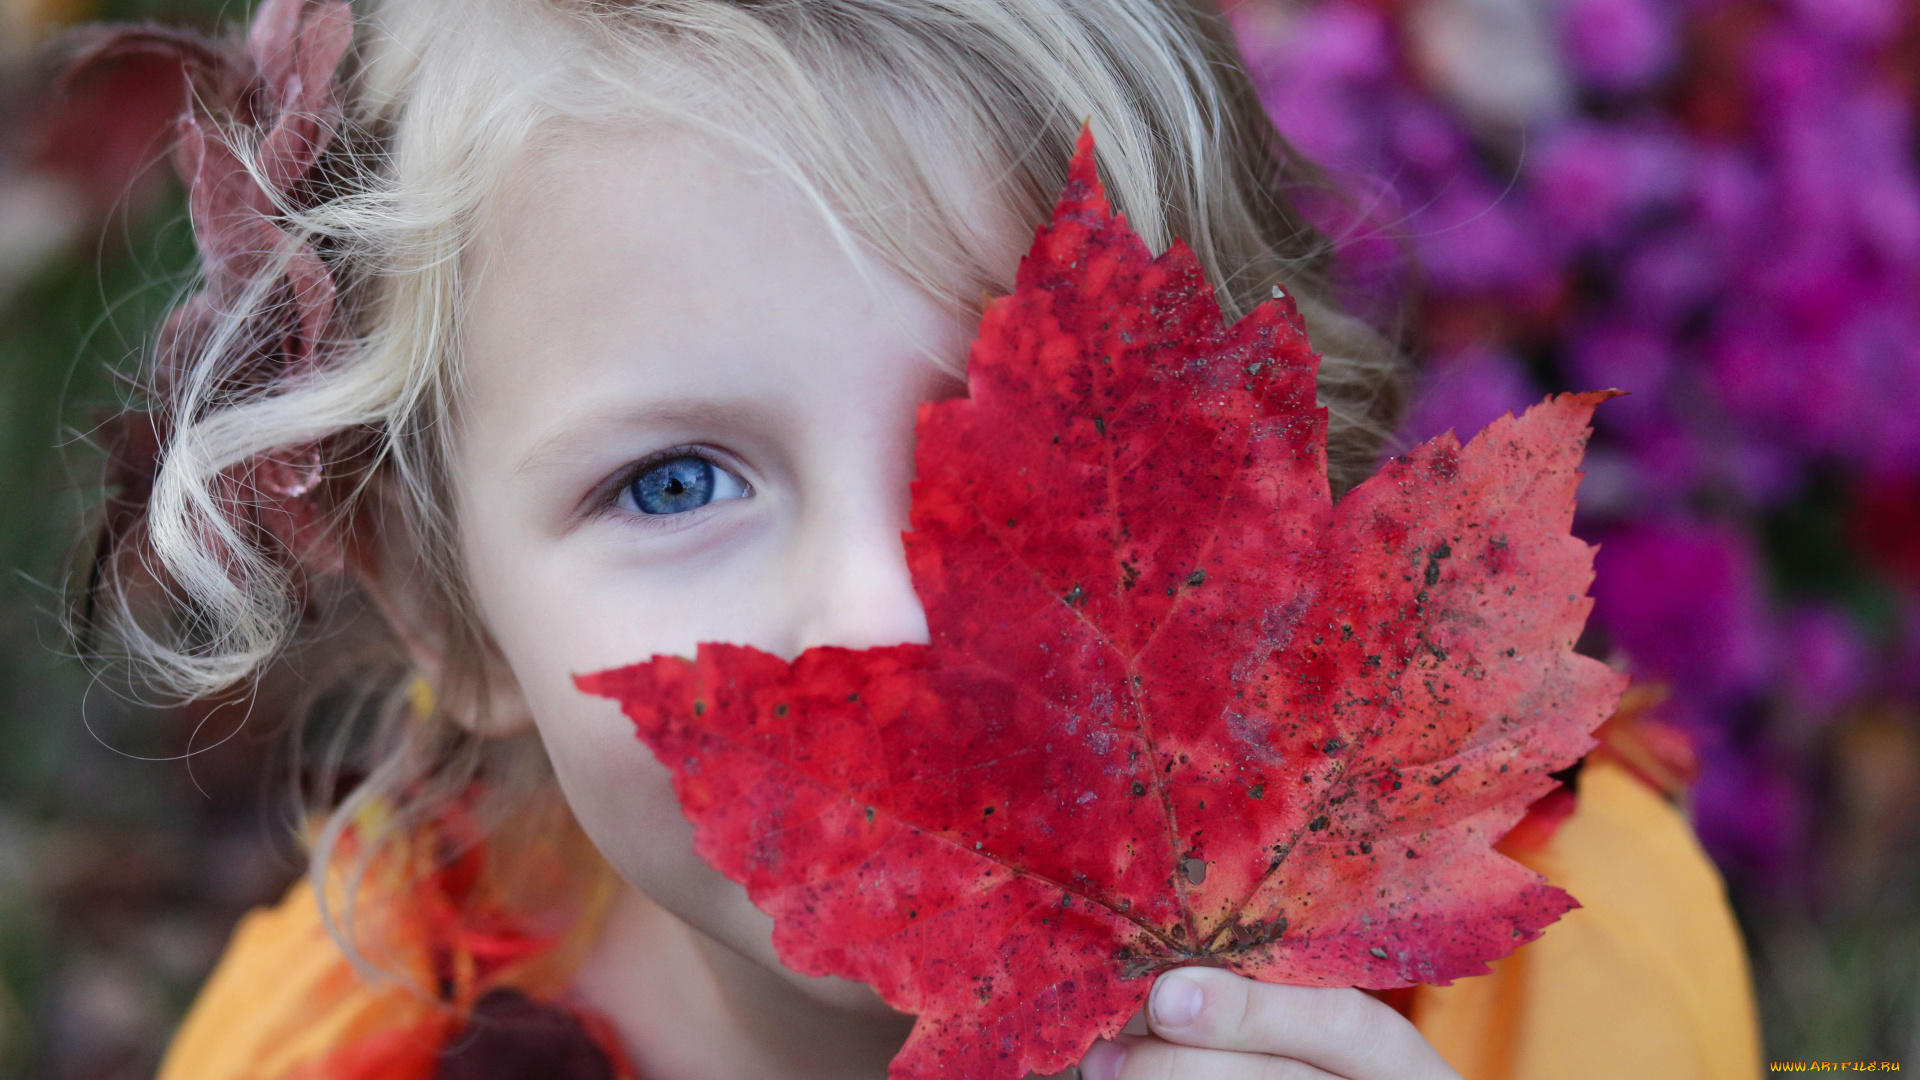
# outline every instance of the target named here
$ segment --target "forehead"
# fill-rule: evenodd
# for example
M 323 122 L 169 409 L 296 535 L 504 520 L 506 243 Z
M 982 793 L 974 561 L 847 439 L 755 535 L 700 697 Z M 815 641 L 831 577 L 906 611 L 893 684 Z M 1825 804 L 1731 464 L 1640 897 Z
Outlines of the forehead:
M 745 152 L 683 130 L 654 127 L 567 134 L 529 152 L 516 164 L 477 230 L 467 261 L 468 288 L 462 321 L 462 427 L 486 434 L 482 453 L 521 452 L 609 409 L 665 403 L 694 412 L 715 404 L 768 409 L 827 378 L 873 377 L 881 364 L 909 365 L 933 357 L 955 363 L 955 313 L 875 261 L 860 262 L 795 186 Z
M 643 322 L 654 336 L 696 331 L 701 339 L 752 331 L 754 323 L 721 318 L 751 306 L 764 310 L 794 306 L 800 290 L 852 274 L 856 267 L 822 220 L 791 188 L 745 157 L 685 131 L 666 127 L 567 132 L 521 154 L 478 227 L 468 269 L 472 284 L 465 322 L 473 337 L 492 343 L 565 327 L 575 333 L 631 331 Z

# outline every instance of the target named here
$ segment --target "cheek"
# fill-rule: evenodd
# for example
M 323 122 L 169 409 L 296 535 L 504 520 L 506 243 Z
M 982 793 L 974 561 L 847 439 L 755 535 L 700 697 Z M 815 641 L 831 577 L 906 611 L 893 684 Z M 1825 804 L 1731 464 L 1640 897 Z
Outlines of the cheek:
M 696 930 L 774 972 L 806 996 L 833 1007 L 862 1015 L 893 1016 L 892 1011 L 865 985 L 834 978 L 808 978 L 783 967 L 772 948 L 772 920 L 753 906 L 742 888 L 709 867 L 694 851 L 693 828 L 681 813 L 671 787 L 670 773 L 634 734 L 630 723 L 612 702 L 576 693 L 571 700 L 528 701 L 570 806 L 585 831 L 623 879 Z
M 528 704 L 571 809 L 594 842 L 628 881 L 664 902 L 660 889 L 672 886 L 698 858 L 693 851 L 692 827 L 679 811 L 668 772 L 634 734 L 631 725 L 614 703 L 575 692 L 566 696 L 530 694 Z
M 751 905 L 743 888 L 720 875 L 695 854 L 693 828 L 680 812 L 668 771 L 636 736 L 631 725 L 615 704 L 571 689 L 557 692 L 555 680 L 526 680 L 545 689 L 545 693 L 528 689 L 528 704 L 569 806 L 583 829 L 624 880 L 703 933 L 772 966 L 771 922 Z
M 638 738 L 616 703 L 580 692 L 572 676 L 648 655 L 620 639 L 619 626 L 632 626 L 632 619 L 615 619 L 606 589 L 585 589 L 563 560 L 541 559 L 504 529 L 475 528 L 490 518 L 468 506 L 466 555 L 480 617 L 501 651 L 538 730 L 572 812 L 598 848 L 625 880 L 677 914 L 749 906 L 743 891 L 712 871 L 693 851 L 692 827 L 680 812 L 666 770 Z
M 671 788 L 670 775 L 638 737 L 615 702 L 582 693 L 572 684 L 575 672 L 591 669 L 578 661 L 593 651 L 577 638 L 593 636 L 591 615 L 571 621 L 539 618 L 520 604 L 510 612 L 497 611 L 482 598 L 482 609 L 518 685 L 572 811 L 595 844 L 626 880 L 673 910 L 683 910 L 683 904 L 714 903 L 716 890 L 733 887 L 712 871 L 694 854 L 692 828 L 680 812 Z

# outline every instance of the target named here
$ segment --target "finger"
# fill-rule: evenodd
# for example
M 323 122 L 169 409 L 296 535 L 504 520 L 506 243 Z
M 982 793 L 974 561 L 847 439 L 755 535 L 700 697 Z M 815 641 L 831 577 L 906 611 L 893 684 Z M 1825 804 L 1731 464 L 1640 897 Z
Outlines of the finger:
M 1458 1080 L 1458 1076 L 1409 1021 L 1385 1004 L 1355 989 L 1299 987 L 1261 983 L 1219 968 L 1185 967 L 1160 975 L 1149 999 L 1148 1017 L 1153 1033 L 1170 1042 L 1211 1049 L 1269 1054 L 1296 1059 L 1348 1080 Z
M 1123 1037 L 1115 1042 L 1097 1041 L 1081 1065 L 1082 1080 L 1343 1080 L 1302 1061 L 1269 1055 L 1184 1046 L 1149 1037 Z

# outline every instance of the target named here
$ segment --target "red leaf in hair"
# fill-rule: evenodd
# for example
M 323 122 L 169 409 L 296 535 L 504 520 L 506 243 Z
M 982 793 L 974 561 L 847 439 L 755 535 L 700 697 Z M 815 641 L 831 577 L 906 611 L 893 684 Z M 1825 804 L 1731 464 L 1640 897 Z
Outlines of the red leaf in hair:
M 108 529 L 108 546 L 126 534 L 150 494 L 166 434 L 172 429 L 170 391 L 209 348 L 220 347 L 221 398 L 271 392 L 274 384 L 308 373 L 347 332 L 337 322 L 337 287 L 321 254 L 286 228 L 281 215 L 307 207 L 313 195 L 303 189 L 339 131 L 343 106 L 335 74 L 352 43 L 353 15 L 345 0 L 264 0 L 242 48 L 181 32 L 144 28 L 96 34 L 80 55 L 68 78 L 127 54 L 177 59 L 188 87 L 173 160 L 189 192 L 189 211 L 202 262 L 203 288 L 170 315 L 160 335 L 150 393 L 157 414 L 110 439 L 109 476 L 119 488 Z M 319 498 L 325 463 L 323 443 L 273 452 L 237 467 L 221 479 L 229 515 L 273 536 L 309 570 L 337 569 L 342 558 Z

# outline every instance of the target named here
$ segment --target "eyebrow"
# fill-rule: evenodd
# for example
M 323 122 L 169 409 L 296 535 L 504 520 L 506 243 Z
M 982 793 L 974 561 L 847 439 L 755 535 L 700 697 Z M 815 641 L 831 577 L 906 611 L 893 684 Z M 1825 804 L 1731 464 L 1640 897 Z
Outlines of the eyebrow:
M 634 428 L 650 426 L 704 426 L 724 421 L 736 424 L 760 410 L 760 402 L 708 399 L 678 399 L 574 413 L 537 441 L 515 467 L 515 474 L 523 474 L 577 461 L 584 457 L 583 444 L 592 445 L 614 434 Z

